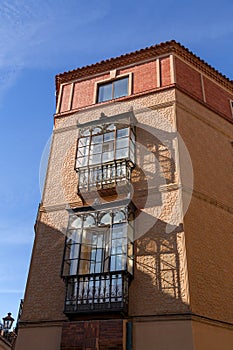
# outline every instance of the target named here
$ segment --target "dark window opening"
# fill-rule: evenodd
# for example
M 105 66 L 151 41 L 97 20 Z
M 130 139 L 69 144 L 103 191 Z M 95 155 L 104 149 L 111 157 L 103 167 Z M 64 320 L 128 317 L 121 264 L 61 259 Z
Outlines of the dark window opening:
M 99 84 L 98 86 L 98 90 L 97 103 L 102 102 L 126 96 L 128 96 L 129 92 L 129 77 L 125 77 L 107 83 Z

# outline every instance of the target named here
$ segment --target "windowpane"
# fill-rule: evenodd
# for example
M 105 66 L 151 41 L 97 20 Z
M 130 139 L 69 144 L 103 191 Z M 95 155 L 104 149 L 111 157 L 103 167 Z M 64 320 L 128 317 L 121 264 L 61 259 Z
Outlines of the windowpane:
M 101 162 L 101 154 L 92 154 L 94 155 L 90 155 L 89 162 L 90 165 L 95 164 L 100 164 Z
M 127 138 L 120 138 L 116 140 L 116 148 L 119 149 L 128 147 L 129 141 L 129 139 Z
M 92 135 L 98 134 L 102 132 L 102 129 L 99 127 L 97 127 L 92 130 Z
M 70 223 L 69 227 L 72 228 L 80 228 L 82 225 L 82 218 L 80 217 L 75 216 L 70 219 Z
M 90 261 L 88 260 L 81 260 L 80 258 L 79 265 L 79 274 L 85 274 L 90 273 Z
M 76 156 L 80 157 L 83 157 L 87 155 L 88 151 L 88 147 L 79 147 L 78 150 L 78 155 Z
M 131 130 L 131 134 L 130 137 L 133 143 L 135 143 L 135 136 L 133 132 Z
M 129 135 L 129 128 L 124 128 L 122 129 L 118 129 L 117 132 L 117 138 L 125 137 Z
M 71 260 L 70 263 L 70 275 L 75 275 L 77 274 L 78 260 L 78 259 L 74 260 Z
M 78 168 L 82 166 L 86 166 L 87 164 L 88 157 L 79 157 L 81 158 L 77 158 L 76 164 L 76 168 Z
M 100 225 L 110 225 L 111 223 L 111 217 L 110 213 L 107 213 L 103 215 L 100 222 Z
M 78 230 L 69 230 L 67 234 L 67 243 L 73 244 L 76 243 L 80 243 L 81 239 L 81 231 L 80 229 Z
M 83 147 L 87 146 L 90 142 L 90 137 L 84 137 L 80 138 L 78 143 L 78 147 Z
M 98 91 L 98 102 L 102 102 L 112 99 L 112 83 L 106 83 L 108 84 L 101 85 L 99 86 Z
M 86 227 L 95 226 L 95 221 L 93 216 L 91 215 L 87 215 L 84 221 L 83 226 Z M 85 236 L 84 234 L 85 238 L 88 234 L 88 231 L 87 234 L 85 230 Z
M 113 82 L 114 86 L 114 94 L 113 98 L 117 98 L 125 96 L 129 95 L 128 94 L 128 76 L 127 78 L 123 78 L 115 81 Z
M 104 134 L 104 142 L 114 140 L 114 132 L 108 132 Z
M 103 152 L 108 152 L 113 151 L 114 147 L 114 145 L 113 141 L 108 141 L 110 142 L 105 142 L 103 145 Z
M 118 159 L 127 158 L 128 156 L 129 151 L 128 148 L 121 148 L 123 149 L 116 150 L 116 159 Z
M 103 142 L 103 134 L 101 135 L 93 136 L 92 138 L 92 142 L 90 143 L 94 144 L 101 143 Z
M 103 153 L 102 161 L 104 162 L 111 161 L 114 159 L 114 152 L 113 151 L 111 152 L 107 152 Z
M 79 258 L 79 251 L 80 245 L 78 244 L 72 244 L 70 248 L 70 259 L 75 259 Z
M 101 153 L 102 151 L 102 143 L 98 143 L 100 144 L 91 145 L 90 150 L 90 154 L 92 154 Z

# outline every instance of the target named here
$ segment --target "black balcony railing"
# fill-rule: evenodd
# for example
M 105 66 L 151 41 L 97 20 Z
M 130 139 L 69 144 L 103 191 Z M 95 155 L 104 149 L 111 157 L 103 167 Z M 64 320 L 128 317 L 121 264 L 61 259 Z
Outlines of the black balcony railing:
M 78 191 L 88 191 L 92 189 L 98 189 L 96 190 L 106 189 L 110 187 L 116 186 L 118 183 L 122 184 L 127 183 L 130 181 L 132 166 L 133 166 L 131 162 L 124 160 L 122 161 L 112 162 L 105 164 L 87 167 L 88 168 L 78 168 Z
M 71 313 L 92 312 L 97 311 L 95 312 L 120 311 L 127 312 L 128 298 L 128 291 L 130 276 L 128 272 L 122 271 L 117 272 L 108 272 L 96 274 L 80 275 L 76 277 L 68 277 L 66 280 L 66 295 L 65 308 L 64 312 L 67 314 Z

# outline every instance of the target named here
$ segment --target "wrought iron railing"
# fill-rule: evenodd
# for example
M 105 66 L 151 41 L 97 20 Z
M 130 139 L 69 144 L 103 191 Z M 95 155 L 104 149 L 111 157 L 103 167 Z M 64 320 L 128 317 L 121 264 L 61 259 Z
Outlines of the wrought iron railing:
M 91 166 L 84 168 L 78 168 L 78 191 L 88 191 L 95 188 L 98 190 L 103 189 L 114 186 L 118 183 L 122 184 L 129 181 L 131 177 L 132 163 L 128 161 L 124 160 L 123 161 L 111 162 L 106 164 Z
M 128 272 L 124 271 L 117 272 L 108 272 L 96 274 L 80 275 L 76 277 L 68 277 L 66 280 L 66 290 L 65 313 L 90 312 L 99 311 L 97 312 L 116 311 L 122 311 L 127 312 L 128 298 L 128 291 L 130 276 Z

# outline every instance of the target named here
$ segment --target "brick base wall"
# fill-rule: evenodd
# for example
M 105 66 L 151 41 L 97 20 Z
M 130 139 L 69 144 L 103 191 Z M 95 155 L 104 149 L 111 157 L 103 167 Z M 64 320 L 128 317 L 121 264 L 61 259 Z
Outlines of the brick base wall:
M 92 320 L 90 321 L 80 321 L 70 322 L 64 323 L 62 331 L 61 347 L 59 348 L 62 350 L 121 350 L 125 349 L 124 344 L 124 320 Z

